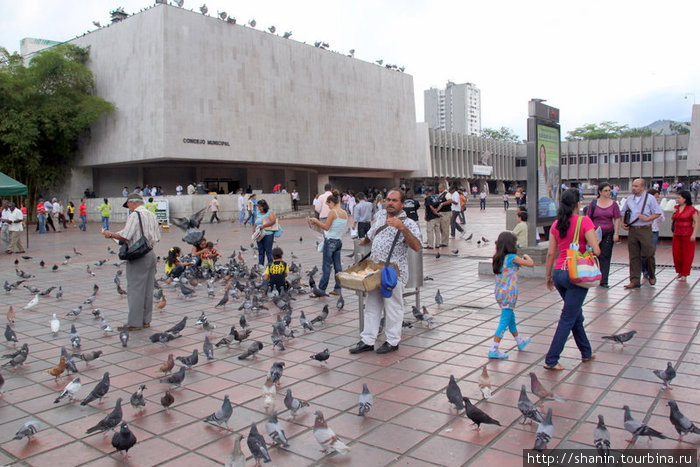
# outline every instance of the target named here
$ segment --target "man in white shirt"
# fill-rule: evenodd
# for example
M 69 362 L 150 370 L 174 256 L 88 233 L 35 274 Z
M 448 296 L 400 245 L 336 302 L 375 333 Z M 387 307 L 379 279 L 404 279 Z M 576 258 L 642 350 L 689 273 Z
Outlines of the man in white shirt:
M 8 208 L 10 212 L 9 218 L 3 218 L 3 221 L 8 223 L 8 229 L 10 233 L 10 243 L 6 253 L 11 254 L 15 252 L 20 253 L 25 253 L 24 247 L 21 241 L 21 233 L 24 229 L 23 224 L 24 217 L 21 210 L 17 208 L 14 202 L 8 202 Z
M 456 222 L 459 216 L 461 211 L 459 193 L 454 185 L 449 188 L 451 203 L 451 210 L 450 233 L 450 238 L 455 238 L 456 230 L 459 230 L 460 234 L 465 235 L 465 230 Z
M 330 211 L 330 209 L 327 203 L 327 199 L 332 193 L 332 185 L 328 183 L 324 187 L 325 192 L 318 197 L 318 202 L 315 207 L 316 211 L 317 211 L 319 220 L 324 224 L 326 220 Z
M 299 202 L 299 194 L 295 187 L 291 193 L 291 198 L 294 212 L 299 210 L 298 206 Z
M 7 248 L 10 243 L 9 219 L 10 219 L 11 212 L 9 208 L 9 200 L 2 200 L 2 212 L 0 216 L 0 227 L 1 231 L 0 238 L 2 242 L 2 247 Z
M 183 188 L 181 184 L 178 184 L 176 187 L 176 194 L 177 196 L 181 196 L 183 191 Z
M 196 191 L 195 187 L 191 182 L 187 187 L 187 194 L 190 195 L 194 195 L 195 191 Z
M 238 222 L 239 226 L 243 226 L 247 214 L 246 209 L 246 199 L 245 194 L 242 189 L 239 189 L 238 204 L 237 202 L 239 213 L 239 217 Z
M 63 209 L 62 207 L 56 198 L 52 198 L 52 212 L 56 217 L 57 222 L 59 229 L 56 230 L 60 232 L 60 227 L 63 222 L 63 229 L 66 229 L 65 222 L 65 217 L 63 213 Z
M 217 196 L 214 196 L 209 205 L 208 210 L 212 212 L 211 218 L 210 219 L 210 223 L 213 223 L 214 219 L 216 219 L 218 224 L 219 222 L 220 224 L 220 219 L 218 217 L 219 204 Z

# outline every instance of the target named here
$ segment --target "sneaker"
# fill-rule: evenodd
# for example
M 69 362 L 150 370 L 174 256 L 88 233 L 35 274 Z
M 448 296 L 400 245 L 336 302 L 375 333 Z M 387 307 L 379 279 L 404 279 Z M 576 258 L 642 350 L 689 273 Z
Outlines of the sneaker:
M 377 354 L 387 354 L 387 353 L 395 351 L 399 349 L 399 345 L 398 344 L 394 346 L 385 341 L 376 351 Z
M 177 283 L 180 282 L 180 278 L 177 278 L 177 277 L 173 279 L 173 282 Z
M 455 236 L 450 235 L 449 238 L 450 239 L 455 239 Z
M 492 359 L 507 359 L 509 354 L 505 353 L 504 353 L 499 350 L 490 350 L 488 354 L 488 357 Z
M 519 343 L 517 345 L 518 350 L 524 350 L 531 341 L 531 339 L 530 337 L 526 337 Z
M 350 354 L 356 354 L 368 351 L 370 351 L 374 350 L 374 346 L 365 344 L 363 341 L 359 341 L 355 346 L 349 349 Z

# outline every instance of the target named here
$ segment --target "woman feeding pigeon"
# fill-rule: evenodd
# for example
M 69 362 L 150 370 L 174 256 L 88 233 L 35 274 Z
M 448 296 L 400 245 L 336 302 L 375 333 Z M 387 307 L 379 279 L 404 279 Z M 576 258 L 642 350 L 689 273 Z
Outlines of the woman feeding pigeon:
M 325 231 L 324 236 L 322 266 L 322 276 L 319 285 L 319 290 L 324 293 L 329 283 L 331 268 L 332 264 L 336 274 L 343 271 L 340 257 L 342 246 L 342 242 L 341 238 L 346 229 L 348 218 L 348 214 L 338 207 L 339 199 L 339 194 L 334 192 L 325 199 L 329 207 L 329 213 L 324 224 L 317 218 L 308 218 L 309 222 L 319 227 Z M 341 291 L 340 285 L 336 278 L 333 291 L 329 294 L 336 295 L 340 295 Z M 311 297 L 315 298 L 317 295 L 312 292 Z

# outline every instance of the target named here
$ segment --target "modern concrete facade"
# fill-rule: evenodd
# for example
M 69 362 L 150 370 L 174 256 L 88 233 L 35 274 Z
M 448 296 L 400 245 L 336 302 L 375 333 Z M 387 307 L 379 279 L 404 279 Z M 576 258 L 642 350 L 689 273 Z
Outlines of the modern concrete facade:
M 481 102 L 480 91 L 473 83 L 456 84 L 448 80 L 445 90 L 432 88 L 424 92 L 424 110 L 425 120 L 431 128 L 441 129 L 451 132 L 477 136 L 481 134 Z
M 430 166 L 426 144 L 418 146 L 412 76 L 340 54 L 172 6 L 161 4 L 71 41 L 75 45 L 91 47 L 89 65 L 94 74 L 97 93 L 117 106 L 114 114 L 101 118 L 81 145 L 81 156 L 70 186 L 73 197 L 89 186 L 101 196 L 118 194 L 123 186 L 162 185 L 169 194 L 179 182 L 183 186 L 194 180 L 204 180 L 210 187 L 220 185 L 227 191 L 248 185 L 268 192 L 275 183 L 298 189 L 304 202 L 308 202 L 323 184 L 335 177 L 380 178 L 392 181 L 415 174 L 427 176 Z

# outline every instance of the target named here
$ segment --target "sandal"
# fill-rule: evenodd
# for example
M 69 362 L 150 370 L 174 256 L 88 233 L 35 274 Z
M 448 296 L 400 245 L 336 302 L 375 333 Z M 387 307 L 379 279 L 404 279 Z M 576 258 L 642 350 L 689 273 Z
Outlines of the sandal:
M 596 359 L 596 355 L 594 354 L 590 355 L 592 356 L 586 358 L 582 357 L 581 361 L 584 362 L 588 362 L 592 361 Z
M 543 368 L 547 370 L 554 371 L 563 371 L 565 368 L 559 363 L 557 363 L 557 364 L 553 366 L 543 365 Z
M 330 290 L 329 295 L 339 296 L 342 294 L 340 293 L 335 291 L 331 291 Z
M 312 293 L 308 296 L 311 298 L 320 298 L 320 296 L 315 294 L 316 293 Z

